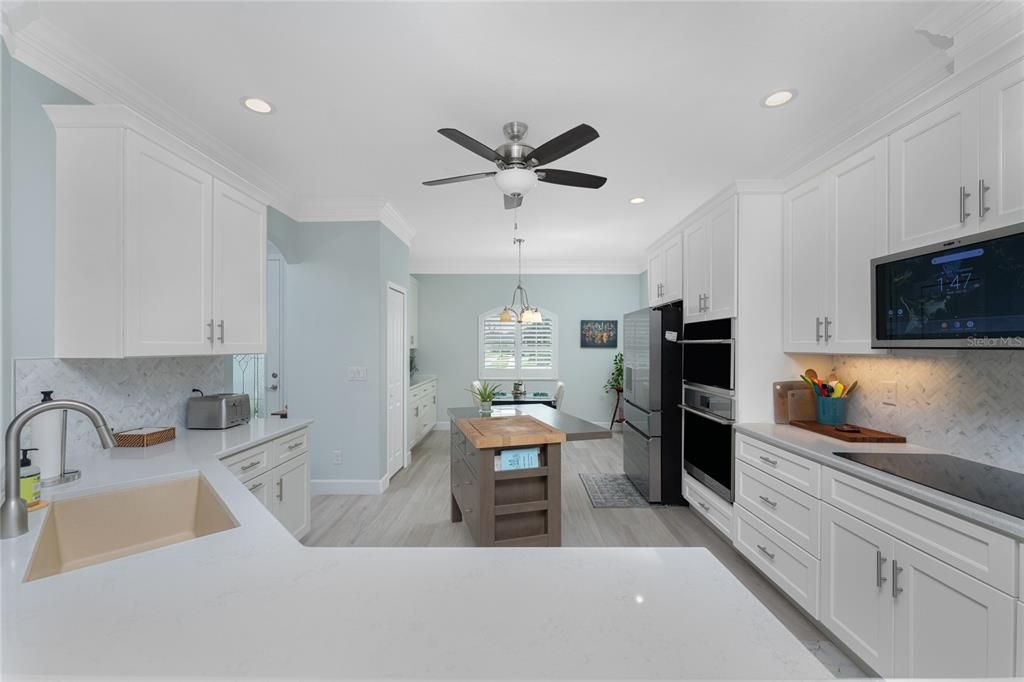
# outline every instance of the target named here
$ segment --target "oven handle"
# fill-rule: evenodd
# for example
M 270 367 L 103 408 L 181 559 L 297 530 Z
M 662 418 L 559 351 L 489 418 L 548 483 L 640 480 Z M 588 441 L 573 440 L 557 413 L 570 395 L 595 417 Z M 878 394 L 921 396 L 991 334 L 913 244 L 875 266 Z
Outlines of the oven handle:
M 685 344 L 731 344 L 735 343 L 733 339 L 721 339 L 699 340 L 685 340 L 678 341 L 678 343 Z
M 726 419 L 705 411 L 697 409 L 681 404 L 677 406 L 684 410 L 705 418 L 722 425 L 731 426 L 735 423 L 731 420 Z

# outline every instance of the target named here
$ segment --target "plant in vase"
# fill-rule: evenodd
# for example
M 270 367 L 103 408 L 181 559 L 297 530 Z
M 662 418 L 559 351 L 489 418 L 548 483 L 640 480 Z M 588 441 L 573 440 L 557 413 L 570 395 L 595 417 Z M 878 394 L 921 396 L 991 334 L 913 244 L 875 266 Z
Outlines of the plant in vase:
M 500 391 L 501 385 L 490 383 L 485 381 L 470 389 L 465 389 L 475 397 L 479 404 L 481 414 L 490 414 L 493 401 L 496 396 Z
M 606 392 L 616 391 L 616 405 L 613 410 L 612 425 L 616 422 L 624 422 L 624 412 L 621 402 L 621 395 L 623 391 L 623 379 L 624 357 L 622 353 L 617 353 L 614 358 L 613 363 L 613 369 L 604 387 Z

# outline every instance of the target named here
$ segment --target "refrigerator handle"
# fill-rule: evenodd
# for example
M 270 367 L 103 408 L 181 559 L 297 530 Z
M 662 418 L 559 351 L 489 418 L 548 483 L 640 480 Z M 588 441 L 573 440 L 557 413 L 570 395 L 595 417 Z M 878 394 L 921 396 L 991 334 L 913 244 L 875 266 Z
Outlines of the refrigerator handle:
M 631 394 L 633 388 L 632 384 L 633 378 L 633 368 L 627 365 L 624 369 L 624 390 L 627 394 Z

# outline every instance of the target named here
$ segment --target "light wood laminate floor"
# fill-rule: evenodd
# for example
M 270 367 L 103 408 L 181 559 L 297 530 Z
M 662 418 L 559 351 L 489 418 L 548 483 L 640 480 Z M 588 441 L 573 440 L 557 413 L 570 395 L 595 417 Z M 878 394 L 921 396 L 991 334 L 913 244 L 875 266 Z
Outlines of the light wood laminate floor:
M 594 509 L 578 475 L 587 472 L 604 473 L 621 472 L 622 450 L 621 434 L 615 434 L 613 439 L 571 442 L 563 444 L 562 524 L 563 546 L 707 547 L 760 601 L 838 677 L 861 677 L 865 674 L 808 619 L 732 548 L 731 544 L 699 519 L 689 508 L 666 506 L 624 509 Z M 411 466 L 395 475 L 384 495 L 316 496 L 312 502 L 312 527 L 303 541 L 308 546 L 460 547 L 473 545 L 465 525 L 449 521 L 449 432 L 435 429 L 414 449 Z

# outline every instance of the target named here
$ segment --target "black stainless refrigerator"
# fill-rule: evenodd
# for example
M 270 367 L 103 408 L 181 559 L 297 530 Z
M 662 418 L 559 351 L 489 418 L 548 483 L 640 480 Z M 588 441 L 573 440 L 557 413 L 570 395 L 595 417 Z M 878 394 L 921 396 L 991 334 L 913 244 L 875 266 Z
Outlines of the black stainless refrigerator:
M 674 340 L 666 339 L 666 331 L 681 338 L 682 310 L 677 304 L 654 309 L 642 309 L 625 315 L 623 328 L 624 348 L 624 376 L 625 422 L 623 430 L 623 471 L 650 503 L 685 504 L 682 494 L 681 419 L 678 406 L 681 402 L 681 346 Z

